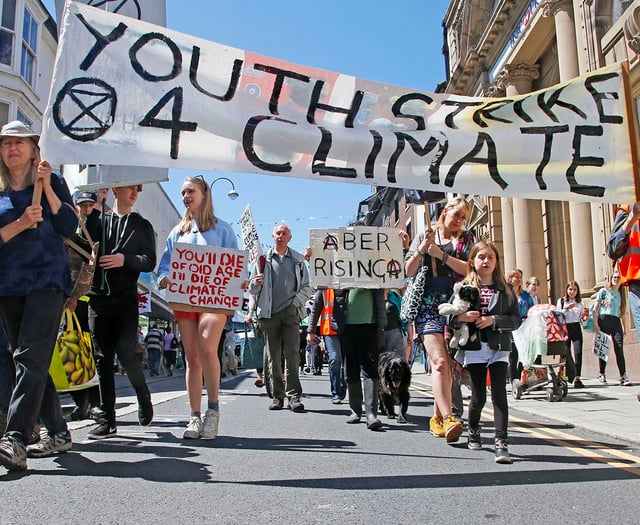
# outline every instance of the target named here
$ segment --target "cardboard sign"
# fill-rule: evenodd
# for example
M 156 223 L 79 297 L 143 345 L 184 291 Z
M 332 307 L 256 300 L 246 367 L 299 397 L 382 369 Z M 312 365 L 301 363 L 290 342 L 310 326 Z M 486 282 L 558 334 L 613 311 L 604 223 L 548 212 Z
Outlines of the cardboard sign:
M 256 260 L 263 252 L 256 226 L 252 214 L 249 204 L 248 203 L 240 218 L 241 235 L 244 248 L 249 252 L 249 264 L 254 264 Z
M 175 243 L 172 250 L 169 275 L 170 283 L 167 289 L 167 300 L 173 310 L 221 313 L 229 313 L 242 308 L 244 292 L 241 285 L 247 278 L 247 253 L 241 250 L 181 243 Z
M 607 362 L 610 349 L 612 343 L 611 336 L 601 331 L 596 334 L 594 338 L 593 349 L 594 354 L 599 358 Z
M 68 163 L 108 165 L 123 157 L 132 166 L 253 173 L 420 190 L 550 200 L 618 203 L 635 201 L 634 176 L 630 130 L 631 98 L 625 87 L 623 66 L 615 64 L 533 93 L 500 98 L 486 98 L 437 93 L 379 83 L 335 72 L 290 63 L 186 35 L 155 25 L 70 1 L 60 25 L 62 29 L 40 143 L 43 155 L 53 164 Z
M 332 229 L 310 229 L 310 245 L 312 249 L 312 257 L 310 261 L 310 283 L 312 287 L 341 289 L 350 288 L 404 288 L 404 274 L 402 242 L 397 229 L 391 228 L 358 226 Z

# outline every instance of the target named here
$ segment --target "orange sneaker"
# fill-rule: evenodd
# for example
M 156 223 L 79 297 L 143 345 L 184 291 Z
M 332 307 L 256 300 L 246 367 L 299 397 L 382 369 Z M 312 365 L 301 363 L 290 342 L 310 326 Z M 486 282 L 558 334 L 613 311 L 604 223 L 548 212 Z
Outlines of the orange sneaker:
M 436 437 L 445 437 L 445 431 L 443 427 L 443 422 L 442 417 L 433 415 L 430 419 L 429 425 L 431 434 Z
M 447 443 L 452 443 L 457 441 L 461 435 L 463 431 L 463 426 L 454 416 L 449 416 L 444 420 L 443 425 L 444 435 Z

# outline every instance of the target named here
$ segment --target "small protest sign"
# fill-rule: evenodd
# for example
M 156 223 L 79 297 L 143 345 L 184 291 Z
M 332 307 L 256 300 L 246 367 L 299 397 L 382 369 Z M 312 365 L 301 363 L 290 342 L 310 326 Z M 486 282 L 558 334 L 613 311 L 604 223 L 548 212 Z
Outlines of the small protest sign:
M 247 253 L 243 250 L 179 243 L 175 243 L 172 250 L 170 266 L 170 283 L 167 288 L 167 300 L 174 310 L 226 313 L 241 309 L 243 304 L 243 294 L 242 285 L 247 277 Z
M 248 263 L 252 265 L 263 252 L 256 227 L 249 204 L 248 203 L 240 218 L 241 234 L 244 248 L 248 252 L 249 256 Z
M 594 337 L 593 350 L 594 354 L 599 358 L 607 362 L 611 343 L 612 345 L 611 337 L 603 332 L 599 331 Z
M 312 287 L 325 287 L 337 289 L 352 288 L 404 288 L 404 276 L 402 243 L 397 229 L 381 227 L 358 226 L 332 229 L 310 229 L 310 245 L 312 249 L 312 257 L 310 261 L 310 283 Z

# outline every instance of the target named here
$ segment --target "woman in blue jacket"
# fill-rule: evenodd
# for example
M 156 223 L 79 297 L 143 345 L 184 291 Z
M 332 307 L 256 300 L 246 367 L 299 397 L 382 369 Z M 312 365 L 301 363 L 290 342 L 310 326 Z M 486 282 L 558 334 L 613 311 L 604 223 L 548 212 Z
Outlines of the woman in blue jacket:
M 65 299 L 71 292 L 71 280 L 63 238 L 73 235 L 78 223 L 70 193 L 63 178 L 54 174 L 48 162 L 40 160 L 37 135 L 22 122 L 14 121 L 5 125 L 0 131 L 0 253 L 0 317 L 10 346 L 15 368 L 14 384 L 8 410 L 6 431 L 0 439 L 0 463 L 10 470 L 26 470 L 28 457 L 44 457 L 71 449 L 71 436 L 64 419 L 56 389 L 48 373 Z M 38 443 L 25 447 L 39 415 L 48 432 Z M 36 184 L 42 188 L 42 199 L 33 199 Z

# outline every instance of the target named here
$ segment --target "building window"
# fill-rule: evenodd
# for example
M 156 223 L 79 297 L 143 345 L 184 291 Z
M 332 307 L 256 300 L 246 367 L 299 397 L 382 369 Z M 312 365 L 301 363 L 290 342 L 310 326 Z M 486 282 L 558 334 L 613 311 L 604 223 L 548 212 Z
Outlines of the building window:
M 2 3 L 2 7 L 0 27 L 0 63 L 10 66 L 12 65 L 15 29 L 16 9 L 16 0 L 4 0 Z
M 35 20 L 29 11 L 25 8 L 24 13 L 22 42 L 21 59 L 20 73 L 27 83 L 33 87 L 34 83 L 36 54 L 37 46 L 38 26 Z
M 29 126 L 33 126 L 31 125 L 33 124 L 29 118 L 27 118 L 25 114 L 19 109 L 17 111 L 17 120 L 18 120 Z
M 2 126 L 7 123 L 8 123 L 9 119 L 9 112 L 10 106 L 6 103 L 0 102 L 0 126 Z

